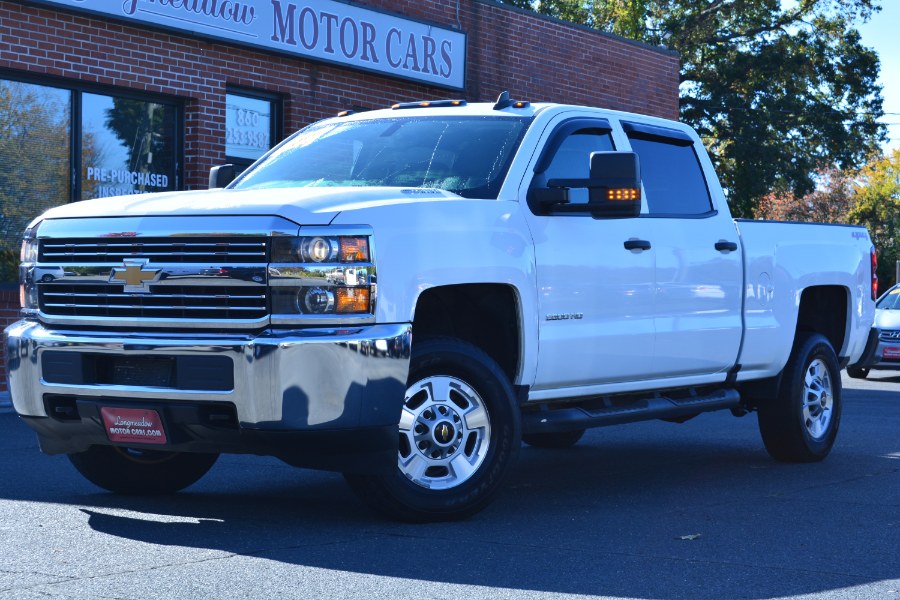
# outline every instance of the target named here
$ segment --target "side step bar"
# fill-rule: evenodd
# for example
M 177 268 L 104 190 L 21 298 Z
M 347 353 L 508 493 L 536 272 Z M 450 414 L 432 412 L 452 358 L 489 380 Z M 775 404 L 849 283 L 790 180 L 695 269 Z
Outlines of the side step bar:
M 612 401 L 613 397 L 572 404 L 541 405 L 535 410 L 522 412 L 522 434 L 558 432 L 656 419 L 669 419 L 688 418 L 703 412 L 735 408 L 740 404 L 740 393 L 733 389 L 714 391 L 706 395 L 693 395 L 682 398 L 676 398 L 660 395 L 644 398 L 636 398 L 625 403 Z

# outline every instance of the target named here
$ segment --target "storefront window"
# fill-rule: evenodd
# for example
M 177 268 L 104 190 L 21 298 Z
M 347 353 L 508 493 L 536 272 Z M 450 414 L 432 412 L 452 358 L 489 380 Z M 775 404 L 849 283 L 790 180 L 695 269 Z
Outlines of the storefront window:
M 0 283 L 16 283 L 18 276 L 19 250 L 23 231 L 31 220 L 49 208 L 68 202 L 71 196 L 71 110 L 72 92 L 57 88 L 0 79 Z
M 62 88 L 33 81 L 18 81 L 3 73 L 0 77 L 0 285 L 17 283 L 20 244 L 23 232 L 29 222 L 50 208 L 78 200 L 179 189 L 180 105 L 155 98 L 97 94 L 91 89 L 79 89 L 78 84 Z
M 176 182 L 176 118 L 174 106 L 139 100 L 102 95 L 83 93 L 82 101 L 81 199 L 86 199 L 174 190 Z
M 278 122 L 277 113 L 280 105 L 275 98 L 257 97 L 243 93 L 234 93 L 228 92 L 226 96 L 226 160 L 237 166 L 239 171 L 244 169 L 270 149 L 278 135 L 276 128 Z

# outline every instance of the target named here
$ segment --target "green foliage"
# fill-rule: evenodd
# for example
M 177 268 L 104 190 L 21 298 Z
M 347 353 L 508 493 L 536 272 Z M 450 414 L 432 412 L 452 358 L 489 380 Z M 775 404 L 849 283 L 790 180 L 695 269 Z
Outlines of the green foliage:
M 900 150 L 894 150 L 892 154 L 876 159 L 860 171 L 857 179 L 856 202 L 849 214 L 849 221 L 867 226 L 877 251 L 879 260 L 878 274 L 882 290 L 895 283 L 896 263 L 900 256 L 900 191 Z
M 0 249 L 0 283 L 13 283 L 18 281 L 18 277 L 20 258 L 20 251 L 8 248 Z
M 835 168 L 824 169 L 818 173 L 816 190 L 800 198 L 789 191 L 775 192 L 763 196 L 755 210 L 754 217 L 763 219 L 847 223 L 862 225 L 868 229 L 878 256 L 878 275 L 883 290 L 895 283 L 896 263 L 900 255 L 900 150 L 895 150 L 890 156 L 877 156 L 861 169 L 850 171 L 841 171 Z
M 876 82 L 880 65 L 876 53 L 862 45 L 856 24 L 870 18 L 880 7 L 876 0 L 799 0 L 787 4 L 777 0 L 542 0 L 532 5 L 537 11 L 649 43 L 667 46 L 681 53 L 681 119 L 696 128 L 710 150 L 736 216 L 751 216 L 760 198 L 774 190 L 804 196 L 815 188 L 815 171 L 824 164 L 850 170 L 861 166 L 884 137 L 884 127 L 876 121 L 883 114 L 880 88 Z

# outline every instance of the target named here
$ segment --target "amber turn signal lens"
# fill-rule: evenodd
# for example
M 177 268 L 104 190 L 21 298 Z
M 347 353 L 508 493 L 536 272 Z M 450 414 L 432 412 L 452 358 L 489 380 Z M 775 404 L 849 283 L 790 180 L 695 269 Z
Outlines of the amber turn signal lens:
M 364 237 L 341 237 L 340 240 L 341 249 L 340 254 L 340 260 L 343 262 L 367 262 L 369 259 L 368 238 Z
M 607 192 L 607 199 L 612 201 L 627 200 L 636 200 L 640 199 L 640 190 L 636 188 L 623 188 L 619 189 L 609 189 Z
M 335 298 L 336 313 L 369 313 L 369 299 L 370 297 L 368 288 L 337 288 Z

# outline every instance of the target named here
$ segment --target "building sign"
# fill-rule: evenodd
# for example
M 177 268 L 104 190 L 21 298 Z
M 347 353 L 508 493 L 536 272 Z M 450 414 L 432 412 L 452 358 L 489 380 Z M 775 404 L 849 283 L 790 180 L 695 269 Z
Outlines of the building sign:
M 466 38 L 465 33 L 419 22 L 332 0 L 34 0 L 41 3 L 67 6 L 93 13 L 184 31 L 234 43 L 259 47 L 457 89 L 464 89 Z

